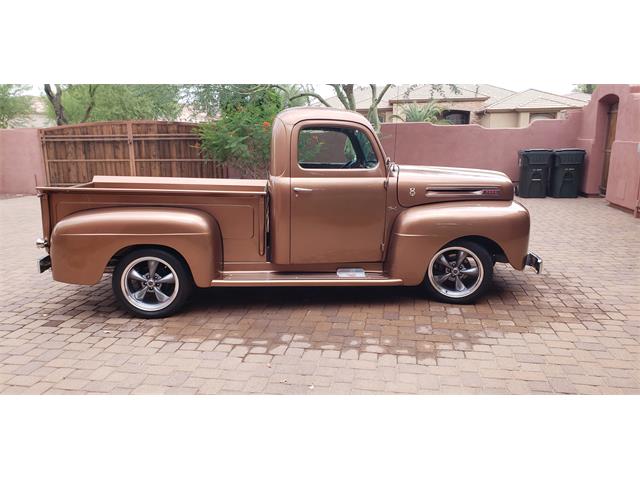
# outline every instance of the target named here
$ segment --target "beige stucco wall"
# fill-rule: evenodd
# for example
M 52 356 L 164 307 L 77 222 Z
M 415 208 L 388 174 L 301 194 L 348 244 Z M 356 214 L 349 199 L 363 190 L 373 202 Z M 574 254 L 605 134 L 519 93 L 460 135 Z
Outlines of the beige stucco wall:
M 518 124 L 517 126 L 521 128 L 529 125 L 529 112 L 518 112 Z
M 480 118 L 480 124 L 485 127 L 490 128 L 523 128 L 528 126 L 532 120 L 531 115 L 535 115 L 536 112 L 523 111 L 521 112 L 499 112 L 487 113 Z M 544 112 L 551 115 L 555 118 L 558 118 L 556 112 Z
M 482 116 L 480 124 L 487 128 L 515 128 L 519 127 L 519 117 L 518 113 L 514 112 L 498 112 L 494 113 L 488 113 Z

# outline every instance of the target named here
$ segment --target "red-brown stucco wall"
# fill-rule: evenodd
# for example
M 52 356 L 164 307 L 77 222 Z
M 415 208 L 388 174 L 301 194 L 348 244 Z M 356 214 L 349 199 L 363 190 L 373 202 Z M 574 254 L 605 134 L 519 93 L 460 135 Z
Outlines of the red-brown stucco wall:
M 584 186 L 585 191 L 589 193 L 597 193 L 600 185 L 604 163 L 604 150 L 607 132 L 607 111 L 611 103 L 618 103 L 616 134 L 612 148 L 606 192 L 606 199 L 616 205 L 635 210 L 640 200 L 640 85 L 600 85 L 594 92 L 590 103 L 583 109 L 583 118 L 576 144 L 587 151 L 587 165 Z
M 17 129 L 0 129 L 0 193 L 11 194 L 36 194 L 35 185 L 45 185 L 46 181 L 39 137 L 38 129 L 21 128 Z
M 619 103 L 616 134 L 612 149 L 606 193 L 606 199 L 613 204 L 636 211 L 640 203 L 640 85 L 600 85 L 593 94 L 591 102 L 584 108 L 570 112 L 564 120 L 539 120 L 524 128 L 493 129 L 475 125 L 435 125 L 423 123 L 390 123 L 382 125 L 381 136 L 386 153 L 396 162 L 400 164 L 455 166 L 490 169 L 504 172 L 514 181 L 518 181 L 518 150 L 530 148 L 581 148 L 587 151 L 585 170 L 581 191 L 587 194 L 598 194 L 600 186 L 604 161 L 604 149 L 607 126 L 607 112 L 609 103 L 614 100 Z
M 463 125 L 434 125 L 426 123 L 399 123 L 383 124 L 381 135 L 385 151 L 397 164 L 430 165 L 479 168 L 497 170 L 506 173 L 512 180 L 517 181 L 519 177 L 518 162 L 518 150 L 530 148 L 574 148 L 580 125 L 581 112 L 577 111 L 572 113 L 567 120 L 539 120 L 524 128 L 486 128 L 477 124 Z

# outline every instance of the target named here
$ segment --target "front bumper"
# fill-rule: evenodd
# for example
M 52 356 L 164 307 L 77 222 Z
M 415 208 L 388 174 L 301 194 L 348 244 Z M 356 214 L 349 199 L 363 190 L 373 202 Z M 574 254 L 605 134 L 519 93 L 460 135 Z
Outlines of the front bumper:
M 541 274 L 543 264 L 543 260 L 537 255 L 533 253 L 529 253 L 525 258 L 525 266 L 529 266 L 534 268 L 535 269 L 537 274 Z

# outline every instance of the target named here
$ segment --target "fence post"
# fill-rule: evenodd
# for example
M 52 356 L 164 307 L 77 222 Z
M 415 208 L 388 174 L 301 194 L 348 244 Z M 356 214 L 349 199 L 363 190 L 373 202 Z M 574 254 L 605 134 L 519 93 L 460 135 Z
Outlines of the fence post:
M 128 146 L 130 169 L 130 176 L 136 176 L 135 153 L 133 141 L 132 121 L 126 122 L 128 142 Z
M 39 133 L 42 151 L 42 158 L 44 163 L 46 182 L 46 186 L 51 186 L 51 180 L 49 166 L 48 156 L 47 151 L 47 146 L 43 129 L 39 129 L 38 133 Z

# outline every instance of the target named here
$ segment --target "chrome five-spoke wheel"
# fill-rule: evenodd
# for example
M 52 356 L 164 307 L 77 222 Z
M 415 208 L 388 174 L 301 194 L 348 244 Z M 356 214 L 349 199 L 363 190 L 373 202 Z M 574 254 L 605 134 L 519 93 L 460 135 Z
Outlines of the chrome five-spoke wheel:
M 125 268 L 125 272 L 121 279 L 121 287 L 128 302 L 140 309 L 148 311 L 155 311 L 160 310 L 170 305 L 177 295 L 180 287 L 176 272 L 169 264 L 156 257 L 143 257 L 133 261 Z
M 131 252 L 122 258 L 114 270 L 112 285 L 116 296 L 125 308 L 135 315 L 147 318 L 157 318 L 167 316 L 178 310 L 184 303 L 190 294 L 193 285 L 190 273 L 184 262 L 175 255 L 162 249 L 150 248 L 145 248 Z
M 460 241 L 458 244 L 450 245 L 443 248 L 433 256 L 428 267 L 427 278 L 427 285 L 433 294 L 440 300 L 455 303 L 464 303 L 477 297 L 486 286 L 491 277 L 492 263 L 491 257 L 484 248 L 471 242 Z

